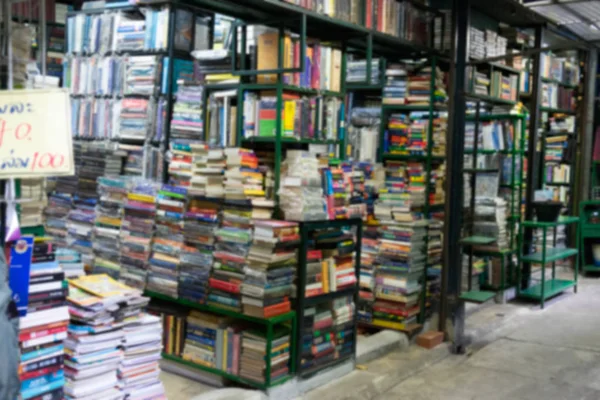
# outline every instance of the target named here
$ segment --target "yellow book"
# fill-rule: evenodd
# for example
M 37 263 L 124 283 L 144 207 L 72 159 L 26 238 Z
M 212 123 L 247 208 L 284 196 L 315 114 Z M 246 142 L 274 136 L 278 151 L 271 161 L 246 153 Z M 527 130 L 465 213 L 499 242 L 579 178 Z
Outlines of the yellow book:
M 106 274 L 99 274 L 97 275 L 93 275 L 81 276 L 75 279 L 69 279 L 68 281 L 71 285 L 75 286 L 96 296 L 103 298 L 115 296 L 125 296 L 138 293 L 138 291 L 128 286 L 116 281 Z
M 246 195 L 255 196 L 264 196 L 265 194 L 264 190 L 252 189 L 247 189 L 249 190 L 244 190 L 244 194 Z
M 131 200 L 143 202 L 154 203 L 155 201 L 155 196 L 142 194 L 134 193 L 128 193 L 127 197 Z
M 211 368 L 215 367 L 214 366 L 213 364 L 200 359 L 192 356 L 190 355 L 184 354 L 182 358 L 187 361 L 188 361 L 201 365 Z
M 180 318 L 174 317 L 176 325 L 175 350 L 174 348 L 173 354 L 178 355 L 179 355 L 179 351 L 181 344 L 181 334 L 182 334 L 181 330 L 182 326 L 182 322 Z
M 287 348 L 289 348 L 289 343 L 285 343 L 272 349 L 271 352 L 273 353 L 278 352 Z
M 286 100 L 284 107 L 284 125 L 283 123 L 284 131 L 284 136 L 293 136 L 294 132 L 294 125 L 296 109 L 296 102 L 293 100 Z
M 222 355 L 223 353 L 222 359 L 222 363 L 221 368 L 223 371 L 227 371 L 227 362 L 228 352 L 227 354 L 228 346 L 228 333 L 227 329 L 223 329 L 223 348 Z
M 329 264 L 327 260 L 323 260 L 321 264 L 322 266 L 322 281 L 323 293 L 329 293 Z
M 374 319 L 371 323 L 372 325 L 389 329 L 402 330 L 404 330 L 406 326 L 404 323 L 388 321 L 379 319 Z

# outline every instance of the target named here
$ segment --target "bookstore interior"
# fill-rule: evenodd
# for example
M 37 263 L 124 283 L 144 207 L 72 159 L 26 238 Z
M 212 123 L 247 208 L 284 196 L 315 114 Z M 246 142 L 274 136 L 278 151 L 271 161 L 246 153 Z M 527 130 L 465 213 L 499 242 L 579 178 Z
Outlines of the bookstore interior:
M 301 385 L 325 371 L 355 365 L 359 336 L 398 330 L 423 347 L 449 342 L 452 352 L 464 351 L 460 329 L 464 329 L 465 308 L 496 302 L 533 302 L 543 308 L 546 300 L 577 289 L 578 275 L 600 271 L 600 128 L 594 133 L 595 101 L 599 99 L 595 46 L 600 39 L 599 28 L 573 31 L 516 0 L 474 1 L 466 8 L 457 0 L 193 0 L 20 0 L 3 2 L 0 12 L 0 189 L 0 228 L 5 252 L 0 289 L 2 351 L 2 371 L 15 370 L 0 386 L 1 399 L 167 399 L 160 370 L 200 379 L 219 379 L 224 385 L 270 392 L 285 385 Z

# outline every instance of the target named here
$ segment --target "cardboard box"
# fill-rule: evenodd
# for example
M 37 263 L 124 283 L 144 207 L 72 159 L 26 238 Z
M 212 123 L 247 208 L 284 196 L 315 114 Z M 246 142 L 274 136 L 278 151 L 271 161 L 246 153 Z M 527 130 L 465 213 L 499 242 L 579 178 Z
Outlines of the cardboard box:
M 431 349 L 442 343 L 444 339 L 444 335 L 443 332 L 435 331 L 428 331 L 430 332 L 423 333 L 417 336 L 416 340 L 416 344 L 422 347 L 427 349 Z

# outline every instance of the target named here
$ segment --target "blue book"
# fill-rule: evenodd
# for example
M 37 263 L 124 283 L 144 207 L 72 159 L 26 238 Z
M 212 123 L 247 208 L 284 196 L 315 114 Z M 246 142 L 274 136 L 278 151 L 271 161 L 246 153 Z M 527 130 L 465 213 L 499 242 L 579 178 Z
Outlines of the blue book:
M 187 338 L 204 345 L 214 347 L 215 345 L 215 340 L 213 339 L 206 338 L 202 336 L 196 335 L 188 331 L 187 334 Z
M 48 347 L 22 354 L 21 357 L 21 362 L 25 362 L 35 358 L 42 357 L 59 351 L 63 351 L 64 347 L 62 343 L 61 344 L 54 346 Z

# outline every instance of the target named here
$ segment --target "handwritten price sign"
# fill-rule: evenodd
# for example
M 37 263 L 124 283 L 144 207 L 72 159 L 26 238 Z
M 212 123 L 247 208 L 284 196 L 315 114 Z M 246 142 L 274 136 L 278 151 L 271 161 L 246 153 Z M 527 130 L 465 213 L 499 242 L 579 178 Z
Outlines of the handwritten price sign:
M 70 99 L 67 91 L 62 89 L 52 90 L 28 90 L 0 91 L 0 179 L 69 175 L 74 175 L 74 168 L 70 111 Z

